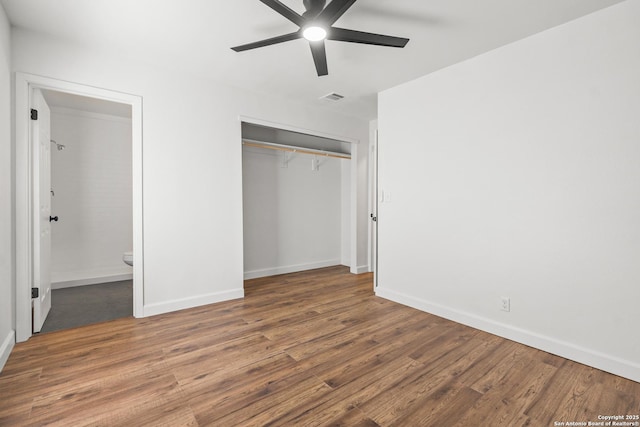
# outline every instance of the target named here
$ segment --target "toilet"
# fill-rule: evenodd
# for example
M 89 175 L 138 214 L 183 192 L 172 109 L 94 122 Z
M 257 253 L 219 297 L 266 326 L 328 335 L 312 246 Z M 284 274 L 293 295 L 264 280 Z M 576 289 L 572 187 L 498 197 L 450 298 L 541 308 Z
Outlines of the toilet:
M 122 258 L 124 262 L 125 263 L 130 266 L 133 266 L 133 252 L 125 252 Z

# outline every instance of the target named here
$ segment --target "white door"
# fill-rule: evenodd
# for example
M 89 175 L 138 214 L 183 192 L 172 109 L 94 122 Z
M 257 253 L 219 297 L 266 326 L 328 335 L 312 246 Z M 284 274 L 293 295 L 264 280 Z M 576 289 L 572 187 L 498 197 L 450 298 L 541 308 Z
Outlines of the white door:
M 34 254 L 33 252 L 34 269 L 33 276 L 34 282 L 32 287 L 38 289 L 38 296 L 33 299 L 33 332 L 40 332 L 51 307 L 51 291 L 50 270 L 51 248 L 51 145 L 50 130 L 50 110 L 40 90 L 33 88 L 32 101 L 32 109 L 38 112 L 32 112 L 32 136 L 31 140 L 34 158 L 33 202 L 34 212 L 33 224 Z
M 371 192 L 372 200 L 372 204 L 370 217 L 371 221 L 371 262 L 374 275 L 374 287 L 378 287 L 378 132 L 376 129 L 375 134 L 375 141 L 371 151 L 372 173 L 372 188 Z

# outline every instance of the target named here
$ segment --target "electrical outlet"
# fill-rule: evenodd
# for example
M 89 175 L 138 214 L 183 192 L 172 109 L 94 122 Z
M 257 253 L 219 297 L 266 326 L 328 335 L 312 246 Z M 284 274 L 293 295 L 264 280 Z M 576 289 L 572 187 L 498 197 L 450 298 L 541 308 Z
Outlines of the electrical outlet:
M 508 297 L 501 297 L 501 310 L 506 312 L 510 312 L 510 298 Z

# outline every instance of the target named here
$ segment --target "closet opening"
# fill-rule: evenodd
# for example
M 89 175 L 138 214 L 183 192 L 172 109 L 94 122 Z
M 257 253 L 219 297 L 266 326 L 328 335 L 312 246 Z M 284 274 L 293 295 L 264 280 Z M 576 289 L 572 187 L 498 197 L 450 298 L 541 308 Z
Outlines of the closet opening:
M 350 266 L 351 234 L 351 142 L 242 121 L 244 280 L 341 265 Z

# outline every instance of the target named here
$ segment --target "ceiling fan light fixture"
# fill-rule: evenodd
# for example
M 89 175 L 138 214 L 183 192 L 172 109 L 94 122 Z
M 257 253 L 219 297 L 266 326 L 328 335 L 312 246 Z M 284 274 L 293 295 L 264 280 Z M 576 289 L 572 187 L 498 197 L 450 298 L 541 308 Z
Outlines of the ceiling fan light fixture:
M 312 42 L 324 40 L 327 36 L 327 32 L 324 28 L 314 25 L 306 27 L 303 31 L 303 37 L 307 40 Z
M 264 4 L 297 26 L 298 30 L 294 32 L 238 46 L 232 47 L 234 51 L 239 52 L 273 45 L 303 38 L 308 41 L 318 77 L 328 75 L 325 39 L 335 41 L 401 48 L 408 43 L 410 39 L 342 28 L 332 26 L 346 11 L 350 9 L 357 0 L 308 0 L 302 0 L 306 11 L 301 15 L 283 3 L 284 0 L 259 0 Z

